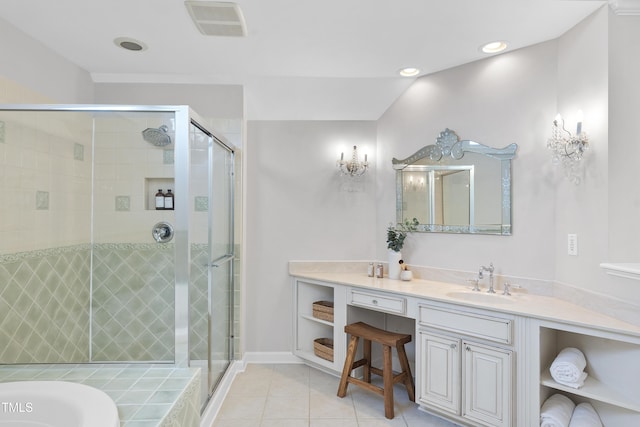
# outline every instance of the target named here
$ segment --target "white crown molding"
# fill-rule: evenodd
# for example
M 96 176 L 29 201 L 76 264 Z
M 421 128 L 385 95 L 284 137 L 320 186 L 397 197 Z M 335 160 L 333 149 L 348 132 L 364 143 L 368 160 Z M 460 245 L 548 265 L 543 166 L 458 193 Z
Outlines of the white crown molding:
M 617 15 L 640 15 L 640 0 L 609 0 L 609 5 L 613 12 Z

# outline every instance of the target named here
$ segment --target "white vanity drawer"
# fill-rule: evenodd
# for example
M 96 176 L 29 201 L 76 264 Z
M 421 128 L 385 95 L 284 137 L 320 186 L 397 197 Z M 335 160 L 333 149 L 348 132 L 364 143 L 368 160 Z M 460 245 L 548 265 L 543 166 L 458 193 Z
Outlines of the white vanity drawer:
M 406 314 L 406 298 L 388 295 L 373 293 L 352 289 L 351 291 L 350 304 L 353 305 L 364 307 L 380 311 L 404 315 Z
M 464 312 L 447 308 L 421 305 L 419 308 L 419 325 L 426 326 L 442 329 L 506 344 L 512 344 L 512 336 L 513 320 L 509 319 L 478 314 L 476 313 Z

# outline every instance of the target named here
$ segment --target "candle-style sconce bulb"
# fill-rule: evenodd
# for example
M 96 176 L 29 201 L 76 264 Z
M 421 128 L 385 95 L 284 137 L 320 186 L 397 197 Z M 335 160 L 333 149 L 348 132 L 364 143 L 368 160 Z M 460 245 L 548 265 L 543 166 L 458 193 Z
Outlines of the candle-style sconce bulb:
M 581 130 L 583 119 L 583 114 L 582 110 L 578 110 L 577 114 L 576 115 L 577 124 L 576 131 L 576 135 L 580 135 L 581 134 Z

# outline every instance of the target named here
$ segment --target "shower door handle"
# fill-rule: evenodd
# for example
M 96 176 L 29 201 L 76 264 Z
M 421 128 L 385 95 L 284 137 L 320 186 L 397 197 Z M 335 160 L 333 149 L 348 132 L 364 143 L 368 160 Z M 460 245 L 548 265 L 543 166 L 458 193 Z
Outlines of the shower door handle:
M 212 262 L 206 265 L 209 267 L 219 267 L 226 262 L 234 258 L 234 254 L 226 254 L 212 261 Z

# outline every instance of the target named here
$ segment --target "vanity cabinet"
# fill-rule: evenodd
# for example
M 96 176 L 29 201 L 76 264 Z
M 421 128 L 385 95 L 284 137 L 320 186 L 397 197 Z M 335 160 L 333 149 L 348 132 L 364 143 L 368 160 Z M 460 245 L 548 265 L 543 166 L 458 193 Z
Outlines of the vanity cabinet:
M 312 277 L 294 276 L 294 353 L 310 365 L 339 375 L 345 358 L 347 341 L 344 328 L 347 323 L 364 321 L 380 328 L 414 334 L 407 351 L 415 376 L 417 404 L 424 410 L 465 426 L 539 427 L 540 409 L 545 400 L 555 393 L 565 394 L 576 403 L 590 402 L 598 413 L 604 426 L 640 426 L 640 328 L 570 303 L 543 296 L 522 296 L 503 307 L 457 302 L 449 295 L 460 291 L 425 281 L 415 280 L 409 283 L 351 275 L 313 273 Z M 585 386 L 575 389 L 555 382 L 548 371 L 558 352 L 567 347 L 575 347 L 583 352 L 587 361 Z M 315 338 L 334 338 L 334 361 L 329 361 L 314 355 L 313 342 Z M 332 322 L 313 317 L 313 303 L 317 301 L 334 301 L 334 318 Z
M 419 305 L 418 337 L 420 342 L 417 354 L 417 401 L 425 410 L 443 414 L 450 414 L 451 419 L 482 426 L 511 426 L 514 402 L 513 398 L 514 352 L 509 346 L 502 346 L 497 343 L 512 344 L 512 327 L 514 319 L 494 316 L 475 311 L 462 311 L 452 306 Z

